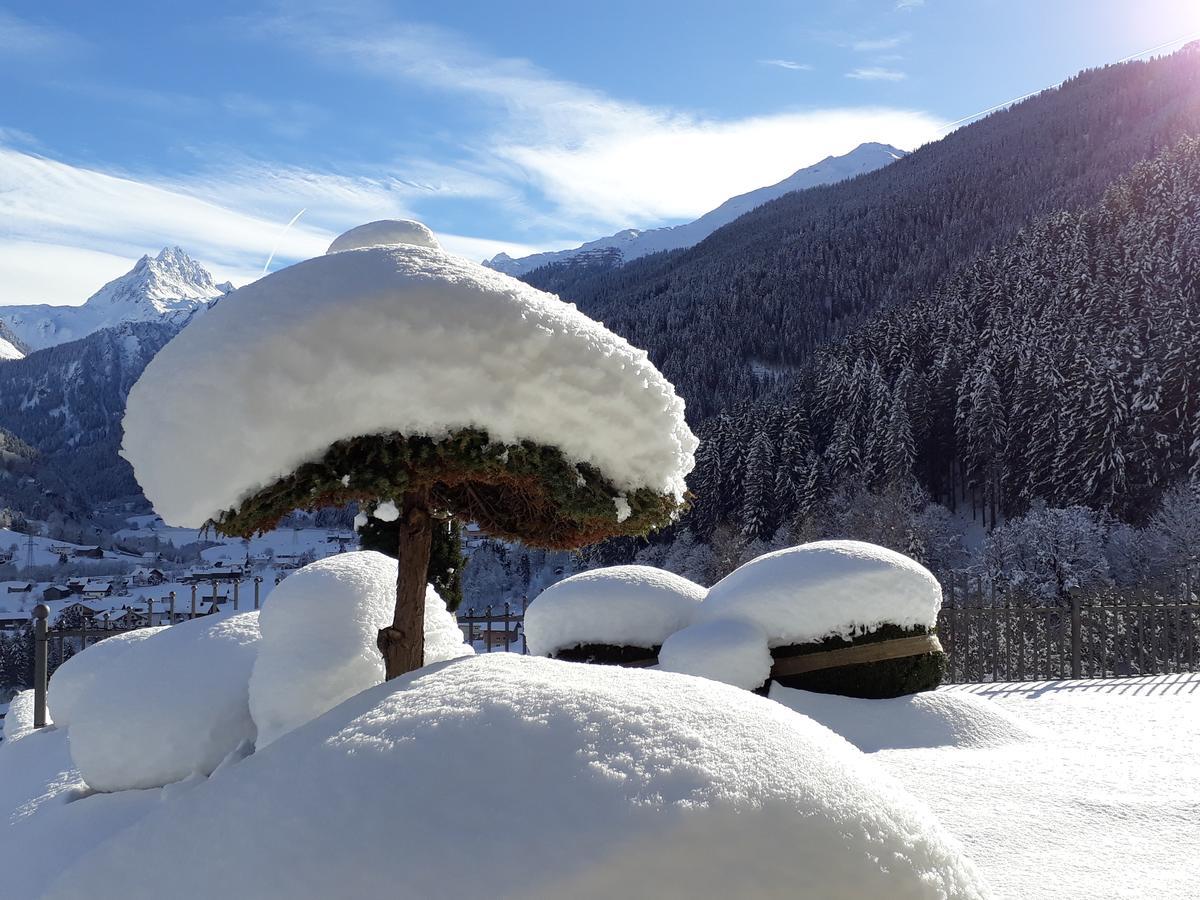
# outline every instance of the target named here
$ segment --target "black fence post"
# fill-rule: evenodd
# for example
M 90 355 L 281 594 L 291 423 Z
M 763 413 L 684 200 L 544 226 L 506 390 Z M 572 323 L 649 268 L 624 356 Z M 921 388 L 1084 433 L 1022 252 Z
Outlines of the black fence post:
M 34 728 L 40 728 L 46 726 L 46 700 L 48 681 L 47 648 L 48 643 L 47 620 L 50 610 L 45 604 L 37 604 L 33 612 L 35 621 L 34 628 L 35 643 L 34 652 Z
M 1081 611 L 1081 596 L 1079 591 L 1074 591 L 1069 594 L 1071 609 L 1071 664 L 1072 678 L 1076 680 L 1082 678 L 1082 634 Z

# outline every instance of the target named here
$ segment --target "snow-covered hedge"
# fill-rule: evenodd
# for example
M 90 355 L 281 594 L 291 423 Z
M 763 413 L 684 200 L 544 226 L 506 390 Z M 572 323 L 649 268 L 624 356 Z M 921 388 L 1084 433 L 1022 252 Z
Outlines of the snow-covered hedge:
M 439 438 L 462 429 L 484 430 L 491 441 L 514 445 L 526 441 L 558 449 L 570 462 L 591 464 L 619 491 L 647 489 L 681 502 L 697 441 L 684 420 L 684 403 L 644 353 L 561 300 L 502 274 L 443 252 L 423 225 L 385 222 L 357 229 L 338 239 L 325 256 L 299 263 L 237 290 L 190 324 L 155 356 L 129 394 L 124 421 L 123 452 L 155 510 L 172 523 L 196 527 L 323 454 L 337 441 L 358 436 L 391 433 Z M 615 520 L 629 514 L 619 497 L 611 511 Z M 212 422 L 223 423 L 215 441 Z
M 807 897 L 976 898 L 986 895 L 980 877 L 927 809 L 859 751 L 822 726 L 773 702 L 714 682 L 651 671 L 577 665 L 513 654 L 490 654 L 443 664 L 370 689 L 161 807 L 66 867 L 46 895 L 48 900 L 93 899 L 96 885 L 126 900 L 254 897 L 258 900 L 369 897 L 655 898 Z
M 326 712 L 349 697 L 384 681 L 384 663 L 376 644 L 377 631 L 392 622 L 398 561 L 376 551 L 343 553 L 313 563 L 295 572 L 272 591 L 261 612 L 262 640 L 250 680 L 250 709 L 258 730 L 257 747 L 264 747 L 285 733 Z M 432 585 L 427 589 L 425 612 L 425 665 L 474 653 Z
M 70 726 L 78 709 L 85 707 L 89 691 L 98 685 L 101 692 L 104 688 L 106 676 L 119 658 L 136 645 L 165 631 L 168 626 L 158 626 L 114 634 L 89 646 L 84 653 L 77 653 L 56 669 L 49 682 L 47 703 L 60 727 Z
M 257 611 L 238 614 L 209 616 L 159 629 L 142 638 L 124 641 L 124 646 L 104 647 L 115 637 L 104 640 L 72 657 L 67 722 L 72 759 L 90 787 L 101 792 L 164 786 L 195 773 L 209 774 L 231 753 L 256 736 L 248 705 L 248 681 L 260 638 Z M 61 669 L 51 680 L 51 700 L 55 699 Z
M 527 647 L 534 655 L 556 655 L 574 648 L 595 648 L 602 656 L 607 648 L 633 647 L 656 651 L 668 636 L 691 623 L 706 592 L 705 588 L 675 574 L 649 566 L 625 565 L 585 571 L 556 583 L 537 596 L 526 611 L 524 622 Z
M 933 574 L 910 557 L 877 545 L 851 540 L 833 540 L 810 543 L 762 555 L 741 566 L 710 589 L 700 611 L 700 619 L 736 617 L 756 622 L 767 634 L 770 647 L 816 642 L 832 636 L 848 639 L 890 623 L 904 629 L 935 626 L 941 603 L 941 588 Z
M 941 603 L 941 587 L 931 572 L 907 556 L 873 544 L 856 541 L 838 540 L 816 542 L 766 554 L 746 563 L 711 588 L 700 610 L 700 619 L 708 623 L 733 618 L 753 622 L 764 631 L 775 660 L 772 679 L 789 687 L 868 698 L 894 697 L 937 687 L 944 672 L 946 656 L 930 638 Z M 799 671 L 802 666 L 815 664 L 798 658 L 873 644 L 880 659 L 837 662 L 825 656 L 814 671 Z

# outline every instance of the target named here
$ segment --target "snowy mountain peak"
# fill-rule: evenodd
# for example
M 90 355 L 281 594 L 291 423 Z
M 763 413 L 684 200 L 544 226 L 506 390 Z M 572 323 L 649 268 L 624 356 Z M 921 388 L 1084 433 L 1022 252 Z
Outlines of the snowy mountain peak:
M 503 252 L 484 262 L 487 267 L 518 277 L 543 265 L 568 261 L 583 256 L 593 257 L 604 250 L 619 264 L 653 253 L 693 246 L 718 229 L 753 209 L 788 193 L 840 181 L 878 169 L 906 155 L 905 151 L 883 143 L 865 142 L 843 156 L 830 156 L 811 166 L 801 169 L 782 181 L 732 198 L 693 222 L 672 226 L 643 230 L 629 228 L 572 249 L 542 253 L 515 259 Z
M 223 292 L 213 281 L 211 274 L 179 247 L 164 247 L 156 256 L 143 255 L 129 272 L 105 285 L 85 302 L 85 306 L 130 306 L 163 316 L 189 310 L 219 295 Z
M 161 321 L 181 325 L 198 310 L 233 289 L 230 283 L 216 284 L 209 272 L 178 246 L 167 246 L 153 256 L 148 254 L 141 257 L 127 273 L 107 283 L 80 306 L 33 305 L 0 307 L 0 326 L 18 349 L 36 350 L 84 337 L 96 331 L 126 322 Z M 0 359 L 5 355 L 0 347 Z

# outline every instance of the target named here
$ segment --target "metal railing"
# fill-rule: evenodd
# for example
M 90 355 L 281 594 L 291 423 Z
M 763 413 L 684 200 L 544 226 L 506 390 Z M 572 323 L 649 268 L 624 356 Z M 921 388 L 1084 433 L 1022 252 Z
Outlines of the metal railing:
M 1200 602 L 1192 591 L 1200 581 L 1194 569 L 1151 583 L 1128 588 L 1108 587 L 1066 591 L 1052 602 L 1026 597 L 1016 591 L 1001 592 L 974 576 L 958 576 L 944 581 L 944 603 L 938 618 L 938 635 L 949 657 L 948 682 L 1032 681 L 1167 674 L 1194 671 L 1200 666 Z
M 938 617 L 937 633 L 949 659 L 946 683 L 1110 678 L 1197 671 L 1200 666 L 1200 602 L 1192 592 L 1200 577 L 1193 571 L 1154 585 L 1069 592 L 1053 604 L 997 591 L 977 577 L 959 575 L 944 580 L 944 603 Z M 35 726 L 45 725 L 45 696 L 49 674 L 71 655 L 108 636 L 149 626 L 149 621 L 120 626 L 108 620 L 71 626 L 47 626 L 48 607 L 40 604 L 34 610 L 34 656 Z M 482 652 L 527 652 L 524 630 L 524 602 L 518 609 L 509 604 L 468 609 L 456 615 L 466 641 Z M 164 625 L 202 616 L 194 601 L 183 611 L 177 610 L 172 591 L 159 614 L 150 603 L 150 620 Z M 261 606 L 256 582 L 254 608 Z
M 488 606 L 481 610 L 473 607 L 457 613 L 457 621 L 464 634 L 464 639 L 475 648 L 488 652 L 497 651 L 527 653 L 524 636 L 524 602 L 518 610 L 506 602 L 502 607 Z

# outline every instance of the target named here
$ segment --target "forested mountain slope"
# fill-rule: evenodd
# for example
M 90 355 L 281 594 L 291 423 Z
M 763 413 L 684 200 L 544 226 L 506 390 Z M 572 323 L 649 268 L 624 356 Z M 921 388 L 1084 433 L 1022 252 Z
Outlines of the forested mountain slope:
M 97 332 L 80 340 L 61 344 L 0 364 L 0 427 L 37 451 L 36 479 L 44 492 L 42 503 L 67 511 L 86 511 L 103 502 L 125 496 L 141 496 L 129 465 L 116 455 L 121 441 L 120 423 L 128 391 L 151 358 L 179 330 L 176 324 L 165 322 L 131 322 Z M 19 503 L 5 496 L 6 488 L 0 482 L 0 507 L 12 506 L 34 516 L 40 511 L 29 508 L 28 497 Z
M 699 499 L 690 519 L 693 530 L 704 536 L 720 523 L 731 523 L 755 538 L 804 519 L 840 484 L 851 483 L 877 490 L 915 478 L 935 495 L 949 501 L 966 496 L 984 509 L 987 521 L 1023 511 L 1039 499 L 1052 506 L 1086 505 L 1134 522 L 1145 520 L 1165 488 L 1182 479 L 1200 483 L 1200 139 L 1187 139 L 1114 185 L 1094 209 L 1050 215 L 954 276 L 925 301 L 891 310 L 808 360 L 784 403 L 747 403 L 706 423 L 691 484 Z
M 768 385 L 761 372 L 786 370 L 804 361 L 817 347 L 843 336 L 881 307 L 913 300 L 933 290 L 943 277 L 1044 214 L 1093 204 L 1113 180 L 1189 134 L 1200 134 L 1200 43 L 1167 57 L 1086 71 L 1055 88 L 961 129 L 880 170 L 839 184 L 790 194 L 750 212 L 690 249 L 646 257 L 619 268 L 545 267 L 523 276 L 531 283 L 557 292 L 644 349 L 688 400 L 690 417 L 697 422 L 738 400 L 760 395 Z

